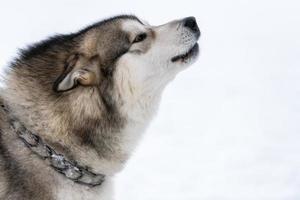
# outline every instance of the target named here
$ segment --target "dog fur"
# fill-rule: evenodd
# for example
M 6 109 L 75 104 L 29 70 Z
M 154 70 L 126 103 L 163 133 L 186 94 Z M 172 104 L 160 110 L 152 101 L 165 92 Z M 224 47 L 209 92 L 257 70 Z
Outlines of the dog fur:
M 4 86 L 1 90 L 0 103 L 9 107 L 10 113 L 23 123 L 27 128 L 40 136 L 49 145 L 68 158 L 88 167 L 95 172 L 105 174 L 106 180 L 102 185 L 95 187 L 90 187 L 77 184 L 53 170 L 44 160 L 40 159 L 28 148 L 24 144 L 10 127 L 8 115 L 0 108 L 0 199 L 11 200 L 75 200 L 83 199 L 92 200 L 96 199 L 103 200 L 113 199 L 112 177 L 122 169 L 142 134 L 157 110 L 162 92 L 166 85 L 175 77 L 177 73 L 193 63 L 196 59 L 198 50 L 196 43 L 200 35 L 197 24 L 187 24 L 185 20 L 176 20 L 160 26 L 151 26 L 132 15 L 123 15 L 104 20 L 74 33 L 66 35 L 58 35 L 29 47 L 21 52 L 4 74 Z

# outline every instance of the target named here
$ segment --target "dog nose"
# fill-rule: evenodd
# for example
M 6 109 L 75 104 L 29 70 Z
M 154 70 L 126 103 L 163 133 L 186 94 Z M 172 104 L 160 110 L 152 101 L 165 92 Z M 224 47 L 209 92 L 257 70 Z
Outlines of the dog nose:
M 197 24 L 195 17 L 186 17 L 188 18 L 184 18 L 183 21 L 183 26 L 189 29 L 193 32 L 200 35 L 200 31 Z

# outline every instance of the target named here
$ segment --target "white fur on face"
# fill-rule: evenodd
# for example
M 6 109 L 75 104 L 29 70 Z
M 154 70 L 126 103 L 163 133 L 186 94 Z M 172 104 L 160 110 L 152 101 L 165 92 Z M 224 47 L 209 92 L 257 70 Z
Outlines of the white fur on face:
M 120 58 L 117 64 L 116 71 L 117 76 L 116 81 L 120 83 L 119 89 L 123 87 L 123 92 L 128 91 L 126 95 L 139 97 L 143 94 L 152 95 L 159 95 L 162 90 L 166 85 L 169 82 L 175 77 L 177 73 L 193 63 L 196 59 L 196 57 L 191 58 L 186 62 L 172 62 L 171 60 L 173 57 L 187 53 L 196 43 L 198 38 L 186 28 L 182 24 L 182 20 L 176 20 L 160 26 L 153 26 L 141 24 L 140 22 L 133 20 L 126 20 L 122 22 L 122 30 L 130 34 L 130 40 L 133 41 L 136 36 L 141 33 L 147 33 L 148 36 L 146 40 L 136 44 L 133 44 L 127 53 Z M 141 52 L 136 54 L 137 50 Z M 145 50 L 143 52 L 143 46 Z

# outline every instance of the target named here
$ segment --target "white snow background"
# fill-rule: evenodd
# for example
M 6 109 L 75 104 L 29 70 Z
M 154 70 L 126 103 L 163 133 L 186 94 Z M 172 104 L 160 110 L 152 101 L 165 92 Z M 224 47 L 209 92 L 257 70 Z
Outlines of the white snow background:
M 300 5 L 299 1 L 255 0 L 222 0 L 146 1 L 87 1 L 56 0 L 46 1 L 33 0 L 19 1 L 0 1 L 0 66 L 6 66 L 15 55 L 18 49 L 57 33 L 69 33 L 102 19 L 116 14 L 133 13 L 154 25 L 161 24 L 171 20 L 191 16 L 196 16 L 202 33 L 200 44 L 201 54 L 199 61 L 176 78 L 165 91 L 159 112 L 125 169 L 116 178 L 117 185 L 116 196 L 118 200 L 300 200 Z

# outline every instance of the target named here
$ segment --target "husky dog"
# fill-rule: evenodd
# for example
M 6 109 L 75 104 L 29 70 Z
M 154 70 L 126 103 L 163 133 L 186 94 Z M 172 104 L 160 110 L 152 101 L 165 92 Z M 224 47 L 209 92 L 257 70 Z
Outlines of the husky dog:
M 194 16 L 174 21 L 158 26 L 152 26 L 131 15 L 123 15 L 104 20 L 71 34 L 56 36 L 36 44 L 22 51 L 3 75 L 5 86 L 1 89 L 0 105 L 0 200 L 108 200 L 113 199 L 112 177 L 120 171 L 157 109 L 163 89 L 177 74 L 195 61 L 199 51 L 197 41 L 201 35 Z

